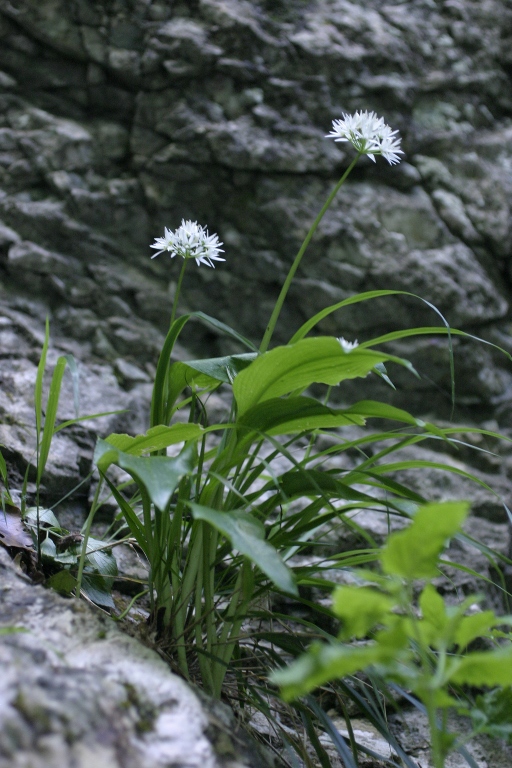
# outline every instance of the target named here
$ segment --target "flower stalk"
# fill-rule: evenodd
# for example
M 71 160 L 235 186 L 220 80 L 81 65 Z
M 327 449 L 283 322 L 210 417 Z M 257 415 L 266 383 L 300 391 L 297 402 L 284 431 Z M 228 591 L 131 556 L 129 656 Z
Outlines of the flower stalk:
M 313 223 L 302 244 L 291 266 L 275 305 L 264 335 L 260 347 L 260 352 L 263 353 L 267 350 L 275 329 L 282 308 L 294 276 L 298 268 L 306 250 L 318 226 L 339 190 L 355 166 L 361 154 L 359 151 L 357 155 L 346 170 L 327 199 Z

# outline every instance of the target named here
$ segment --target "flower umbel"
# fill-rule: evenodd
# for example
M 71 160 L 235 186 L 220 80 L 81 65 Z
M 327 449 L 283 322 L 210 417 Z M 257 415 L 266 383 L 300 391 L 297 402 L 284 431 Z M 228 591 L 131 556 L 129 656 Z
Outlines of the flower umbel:
M 381 155 L 392 165 L 401 162 L 399 155 L 404 154 L 400 147 L 401 139 L 395 136 L 399 131 L 392 131 L 382 118 L 377 116 L 375 112 L 357 111 L 354 115 L 344 114 L 342 119 L 333 120 L 333 128 L 327 136 L 341 142 L 350 142 L 359 153 L 366 155 L 375 163 L 375 155 Z
M 215 266 L 213 261 L 226 261 L 217 254 L 224 251 L 220 247 L 223 243 L 219 241 L 217 234 L 209 235 L 208 230 L 195 222 L 182 220 L 181 226 L 173 232 L 165 227 L 164 232 L 164 237 L 156 238 L 154 243 L 149 247 L 161 249 L 151 257 L 153 258 L 166 251 L 170 253 L 171 258 L 178 255 L 184 259 L 194 258 L 198 266 L 202 263 L 211 267 Z

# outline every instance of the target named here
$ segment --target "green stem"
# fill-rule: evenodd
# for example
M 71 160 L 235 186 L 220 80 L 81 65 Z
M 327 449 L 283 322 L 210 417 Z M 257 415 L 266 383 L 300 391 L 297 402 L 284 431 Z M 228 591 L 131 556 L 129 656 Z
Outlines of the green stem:
M 270 342 L 285 299 L 296 271 L 309 244 L 321 220 L 341 187 L 356 164 L 362 153 L 358 153 L 341 178 L 327 199 L 312 225 L 296 256 L 287 276 L 275 305 L 260 347 L 260 352 L 263 353 L 267 350 Z
M 98 502 L 101 488 L 103 481 L 100 476 L 89 514 L 85 524 L 85 528 L 83 536 L 82 547 L 79 563 L 76 587 L 75 594 L 76 598 L 80 597 L 82 578 L 87 551 L 87 546 L 90 535 L 91 528 L 94 517 L 98 507 Z
M 437 721 L 437 709 L 433 701 L 434 694 L 433 690 L 425 703 L 426 705 L 427 713 L 431 738 L 431 754 L 434 768 L 445 768 L 444 753 L 441 740 L 442 732 L 439 727 Z
M 170 326 L 171 328 L 175 319 L 178 302 L 184 275 L 188 259 L 185 258 L 182 265 L 179 276 L 173 300 L 172 313 L 171 312 Z
M 250 599 L 249 595 L 244 594 L 244 578 L 251 569 L 250 563 L 245 560 L 238 574 L 229 605 L 224 618 L 222 630 L 218 639 L 216 656 L 218 660 L 214 670 L 216 695 L 220 697 L 225 676 L 235 648 L 239 641 L 239 634 L 246 616 L 247 609 Z

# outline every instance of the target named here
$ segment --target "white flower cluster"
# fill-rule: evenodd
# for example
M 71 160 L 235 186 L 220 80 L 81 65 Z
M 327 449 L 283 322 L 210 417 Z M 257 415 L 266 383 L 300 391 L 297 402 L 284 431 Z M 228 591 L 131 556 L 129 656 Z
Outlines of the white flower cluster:
M 333 128 L 327 136 L 341 142 L 349 141 L 359 153 L 366 155 L 375 163 L 375 155 L 381 155 L 392 165 L 401 162 L 399 155 L 404 154 L 400 147 L 401 139 L 396 136 L 397 130 L 393 131 L 386 123 L 373 112 L 359 111 L 352 115 L 344 114 L 342 119 L 333 120 Z
M 194 258 L 198 266 L 204 264 L 211 267 L 215 266 L 213 261 L 226 261 L 217 254 L 224 251 L 220 247 L 223 243 L 219 241 L 217 234 L 209 235 L 207 229 L 201 226 L 196 222 L 182 220 L 181 226 L 173 232 L 165 227 L 164 237 L 155 239 L 155 243 L 149 247 L 161 249 L 150 258 L 153 258 L 166 251 L 170 254 L 171 258 L 178 256 L 184 259 Z
M 337 339 L 343 351 L 348 354 L 349 353 L 358 346 L 358 342 L 357 340 L 352 342 L 351 341 L 347 341 L 344 337 L 340 337 Z

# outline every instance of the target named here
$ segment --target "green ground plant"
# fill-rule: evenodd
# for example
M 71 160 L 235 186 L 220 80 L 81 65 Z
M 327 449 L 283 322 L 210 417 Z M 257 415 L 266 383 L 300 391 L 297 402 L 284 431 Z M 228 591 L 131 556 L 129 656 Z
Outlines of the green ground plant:
M 358 584 L 337 587 L 333 593 L 333 610 L 342 625 L 339 634 L 328 643 L 315 643 L 289 667 L 274 672 L 272 680 L 281 687 L 282 695 L 288 700 L 304 695 L 329 681 L 373 668 L 386 680 L 398 684 L 416 696 L 424 706 L 428 719 L 434 768 L 444 768 L 447 755 L 477 733 L 489 733 L 506 737 L 512 736 L 512 713 L 510 706 L 512 691 L 512 642 L 506 629 L 512 627 L 512 616 L 496 616 L 493 611 L 475 609 L 481 598 L 472 594 L 456 605 L 448 605 L 431 582 L 440 572 L 439 558 L 448 540 L 458 533 L 469 510 L 469 504 L 456 502 L 420 505 L 406 529 L 390 535 L 379 556 L 380 571 L 353 570 L 353 574 Z M 471 713 L 459 690 L 461 685 L 492 688 L 491 696 L 480 697 L 480 703 L 473 714 L 474 730 L 461 739 L 447 729 L 448 711 L 454 710 L 467 715 Z M 485 650 L 471 650 L 471 643 L 486 637 L 494 646 Z M 500 718 L 488 718 L 492 704 Z
M 350 615 L 352 636 L 361 636 L 386 619 L 389 623 L 370 648 L 390 648 L 396 639 L 396 649 L 421 678 L 429 667 L 438 682 L 434 697 L 425 703 L 429 712 L 443 710 L 448 681 L 463 681 L 462 672 L 446 679 L 452 652 L 464 670 L 465 649 L 455 628 L 448 633 L 442 655 L 436 644 L 438 637 L 425 619 L 415 620 L 410 582 L 403 582 L 401 571 L 387 571 L 392 544 L 393 536 L 383 551 L 353 517 L 360 510 L 377 510 L 387 517 L 417 521 L 427 514 L 435 542 L 441 547 L 447 535 L 424 498 L 395 479 L 398 470 L 431 468 L 461 474 L 485 486 L 477 477 L 439 462 L 393 458 L 401 450 L 429 439 L 457 446 L 462 428 L 442 428 L 382 402 L 363 400 L 346 407 L 330 405 L 330 389 L 352 379 L 379 376 L 392 386 L 389 370 L 396 364 L 417 375 L 409 361 L 379 349 L 389 342 L 424 334 L 444 335 L 449 346 L 453 377 L 452 336 L 469 336 L 452 328 L 428 301 L 439 325 L 396 331 L 362 343 L 315 334 L 322 320 L 357 303 L 409 293 L 390 290 L 364 292 L 323 309 L 303 325 L 285 345 L 269 348 L 291 281 L 324 214 L 360 158 L 382 156 L 392 165 L 400 161 L 400 138 L 375 113 L 359 112 L 334 121 L 330 137 L 353 145 L 356 155 L 315 219 L 289 271 L 259 347 L 235 330 L 199 311 L 178 316 L 177 309 L 185 271 L 191 259 L 210 268 L 223 260 L 220 240 L 195 222 L 185 220 L 176 231 L 167 230 L 151 247 L 182 260 L 169 327 L 156 370 L 148 432 L 141 435 L 112 434 L 97 442 L 94 459 L 101 481 L 84 528 L 83 545 L 72 553 L 77 567 L 74 586 L 77 596 L 85 584 L 92 526 L 99 504 L 101 483 L 107 485 L 133 541 L 148 561 L 151 618 L 182 674 L 218 697 L 229 685 L 264 711 L 271 689 L 262 680 L 276 661 L 275 649 L 299 656 L 312 634 L 337 643 L 314 616 L 329 620 L 350 610 L 350 593 L 338 592 L 333 612 L 304 597 L 308 590 L 333 591 L 336 571 L 382 563 L 385 570 L 377 586 L 358 593 L 376 599 L 366 618 Z M 190 321 L 206 323 L 240 345 L 241 353 L 185 362 L 174 359 L 173 350 L 181 331 Z M 42 379 L 46 356 L 46 341 L 36 382 L 37 476 L 40 481 L 55 428 L 56 401 L 65 362 L 58 362 L 42 427 Z M 313 551 L 327 529 L 344 525 L 366 542 L 364 547 L 305 564 L 300 555 Z M 274 622 L 287 620 L 286 612 L 273 610 L 271 600 L 302 603 L 313 617 L 299 623 L 305 631 L 299 642 L 286 630 L 276 630 Z M 323 767 L 329 763 L 312 725 L 315 719 L 329 729 L 325 716 L 314 702 L 297 710 Z M 208 417 L 208 396 L 221 388 L 231 405 L 227 421 L 211 424 Z M 248 691 L 247 654 L 253 651 L 269 663 L 258 684 Z M 411 675 L 401 681 L 422 700 L 430 682 Z M 465 624 L 465 604 L 453 615 L 445 607 L 446 627 Z M 443 600 L 429 587 L 419 600 L 422 611 Z M 128 474 L 133 482 L 116 485 L 109 471 L 114 465 Z M 412 632 L 416 632 L 420 664 L 411 661 Z M 477 636 L 489 634 L 496 617 L 475 628 Z M 358 698 L 356 679 L 342 681 L 348 694 Z M 321 398 L 308 394 L 312 385 L 325 387 Z M 37 502 L 38 549 L 41 553 L 40 514 Z M 396 610 L 405 614 L 401 623 L 392 624 Z M 443 728 L 436 755 L 444 755 Z M 471 432 L 501 437 L 486 430 L 466 429 Z M 311 679 L 304 675 L 304 687 L 312 690 Z M 254 621 L 267 622 L 267 627 L 255 629 Z M 415 766 L 405 755 L 405 765 Z
M 36 439 L 34 480 L 36 489 L 34 506 L 27 506 L 27 490 L 31 466 L 27 466 L 18 507 L 9 490 L 7 464 L 0 453 L 0 476 L 4 486 L 1 495 L 3 515 L 0 511 L 0 538 L 15 550 L 22 549 L 29 555 L 32 543 L 35 551 L 35 558 L 30 557 L 25 565 L 30 573 L 45 574 L 47 585 L 62 593 L 69 594 L 79 582 L 81 593 L 95 604 L 114 609 L 111 593 L 114 578 L 117 574 L 116 560 L 104 542 L 88 537 L 85 543 L 82 536 L 63 528 L 52 510 L 41 506 L 40 501 L 42 481 L 51 449 L 52 440 L 57 433 L 80 422 L 98 418 L 112 413 L 79 415 L 79 373 L 77 363 L 72 355 L 59 356 L 50 374 L 47 368 L 47 358 L 50 341 L 50 324 L 47 318 L 44 340 L 36 375 L 34 392 L 35 428 Z M 62 383 L 66 368 L 71 373 L 75 418 L 56 423 Z M 22 519 L 32 538 L 17 524 L 18 516 Z M 44 381 L 47 373 L 50 379 L 47 388 Z

